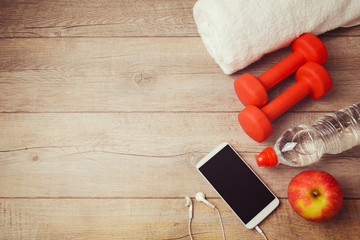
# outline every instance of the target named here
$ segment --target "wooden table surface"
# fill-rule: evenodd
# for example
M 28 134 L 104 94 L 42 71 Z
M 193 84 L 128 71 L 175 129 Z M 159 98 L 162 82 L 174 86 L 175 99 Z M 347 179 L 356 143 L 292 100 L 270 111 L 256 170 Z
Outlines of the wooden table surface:
M 310 124 L 320 116 L 358 102 L 360 90 L 360 27 L 334 30 L 319 36 L 328 49 L 328 61 L 325 66 L 334 80 L 333 90 L 319 101 L 306 98 L 274 122 L 274 134 L 263 143 L 254 142 L 243 131 L 237 121 L 237 115 L 244 107 L 238 100 L 233 89 L 233 80 L 246 71 L 257 76 L 290 53 L 289 47 L 272 53 L 242 71 L 226 77 L 208 54 L 197 32 L 191 12 L 196 0 L 151 0 L 48 1 L 0 0 L 0 239 L 188 239 L 188 210 L 185 206 L 184 195 L 194 196 L 199 190 L 205 192 L 211 201 L 217 205 L 223 217 L 227 239 L 263 239 L 255 230 L 247 230 L 195 169 L 196 162 L 221 142 L 229 141 L 281 200 L 280 207 L 260 225 L 269 239 L 360 239 L 360 146 L 336 156 L 327 155 L 317 164 L 304 168 L 279 167 L 270 169 L 257 167 L 254 161 L 254 154 L 275 143 L 281 132 L 293 125 Z M 296 215 L 287 201 L 287 185 L 296 174 L 306 169 L 319 169 L 331 173 L 341 184 L 344 194 L 344 202 L 339 214 L 327 222 L 311 223 Z M 194 239 L 221 239 L 221 230 L 216 213 L 206 205 L 194 201 L 195 212 L 192 227 Z M 270 93 L 272 99 L 295 82 L 291 77 Z

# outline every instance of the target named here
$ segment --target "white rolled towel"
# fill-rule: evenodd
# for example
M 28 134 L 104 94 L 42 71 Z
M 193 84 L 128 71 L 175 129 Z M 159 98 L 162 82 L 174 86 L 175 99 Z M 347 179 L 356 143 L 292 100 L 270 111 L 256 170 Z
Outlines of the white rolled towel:
M 193 9 L 194 19 L 203 42 L 210 54 L 219 65 L 225 74 L 231 74 L 242 69 L 261 58 L 265 54 L 286 46 L 303 33 L 308 32 L 317 35 L 339 27 L 349 27 L 360 24 L 360 0 L 198 0 L 195 4 Z

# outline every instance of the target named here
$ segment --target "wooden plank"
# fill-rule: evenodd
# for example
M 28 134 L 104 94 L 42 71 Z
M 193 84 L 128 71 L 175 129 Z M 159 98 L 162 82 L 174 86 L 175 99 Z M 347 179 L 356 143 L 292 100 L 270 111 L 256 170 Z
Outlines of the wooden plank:
M 289 47 L 268 55 L 258 62 L 237 74 L 230 76 L 224 75 L 208 54 L 199 38 L 156 38 L 116 39 L 110 38 L 82 39 L 0 39 L 0 57 L 0 112 L 78 112 L 89 111 L 93 112 L 116 111 L 240 111 L 243 107 L 234 93 L 233 82 L 241 73 L 250 72 L 257 76 L 289 54 Z M 360 55 L 359 39 L 355 37 L 341 38 L 324 38 L 323 39 L 328 49 L 329 59 L 326 65 L 334 81 L 334 89 L 325 97 L 316 101 L 306 98 L 291 111 L 333 111 L 359 101 L 360 86 L 358 83 Z M 295 82 L 289 79 L 271 91 L 271 99 L 278 95 Z
M 321 36 L 338 37 L 342 37 L 355 36 L 359 37 L 360 35 L 360 26 L 352 26 L 354 27 L 346 28 L 341 28 L 341 27 L 328 32 L 322 34 Z
M 290 113 L 274 123 L 275 134 L 270 139 L 262 143 L 253 142 L 242 130 L 237 122 L 236 114 L 230 113 L 94 113 L 53 114 L 49 113 L 21 114 L 0 114 L 0 117 L 0 186 L 0 197 L 179 197 L 185 194 L 192 194 L 200 189 L 207 192 L 213 198 L 216 194 L 197 172 L 195 166 L 198 161 L 221 142 L 228 141 L 244 158 L 279 197 L 286 197 L 288 183 L 299 172 L 309 169 L 320 169 L 330 173 L 340 182 L 346 198 L 360 198 L 358 186 L 360 176 L 359 147 L 345 153 L 334 156 L 327 155 L 321 162 L 305 168 L 294 168 L 283 166 L 270 169 L 257 167 L 254 158 L 254 154 L 273 144 L 282 131 L 295 124 L 310 122 L 322 113 Z
M 192 9 L 196 1 L 194 0 L 187 0 L 181 1 L 173 0 L 161 1 L 163 0 L 145 1 L 138 0 L 128 1 L 114 1 L 110 0 L 92 1 L 77 1 L 75 2 L 50 0 L 30 1 L 6 1 L 0 1 L 0 37 L 109 37 L 170 36 L 198 36 L 197 30 L 193 17 Z M 360 36 L 360 26 L 348 29 L 338 29 L 324 34 L 327 36 L 339 37 L 340 36 Z
M 0 199 L 0 205 L 1 215 L 0 238 L 9 240 L 16 239 L 188 239 L 188 210 L 184 205 L 184 198 L 179 199 Z M 331 220 L 321 223 L 315 223 L 304 220 L 293 212 L 287 200 L 282 200 L 279 208 L 261 223 L 261 227 L 269 239 L 301 239 L 305 240 L 318 239 L 358 239 L 360 232 L 360 220 L 359 216 L 360 200 L 345 200 L 339 213 Z M 192 232 L 195 239 L 221 239 L 221 233 L 220 225 L 217 213 L 204 204 L 194 201 L 194 217 L 192 223 Z M 261 239 L 260 235 L 254 230 L 247 230 L 221 199 L 210 199 L 220 210 L 227 239 Z
M 192 10 L 195 0 L 180 1 L 174 0 L 164 1 L 160 0 L 148 1 L 135 0 L 129 1 L 117 1 L 107 0 L 95 1 L 79 0 L 75 2 L 51 0 L 30 1 L 0 1 L 0 37 L 104 37 L 163 36 L 197 36 L 197 30 L 193 20 Z

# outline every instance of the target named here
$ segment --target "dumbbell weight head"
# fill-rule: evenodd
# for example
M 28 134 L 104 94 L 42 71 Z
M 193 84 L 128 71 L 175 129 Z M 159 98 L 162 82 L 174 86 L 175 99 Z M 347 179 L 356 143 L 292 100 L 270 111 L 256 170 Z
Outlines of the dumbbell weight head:
M 245 106 L 250 105 L 261 106 L 265 105 L 268 101 L 268 97 L 266 89 L 258 79 L 258 78 L 251 74 L 247 73 L 245 73 L 235 80 L 234 84 L 234 88 L 237 95 L 240 100 Z
M 332 80 L 329 74 L 326 70 L 326 69 L 319 65 L 319 64 L 312 62 L 308 62 L 296 72 L 295 76 L 296 82 L 305 81 L 306 81 L 307 85 L 311 88 L 311 92 L 309 96 L 315 100 L 320 98 L 330 91 L 333 85 Z
M 291 46 L 291 51 L 293 52 L 297 52 L 304 56 L 307 62 L 315 62 L 321 65 L 325 65 L 327 58 L 327 51 L 325 46 L 321 40 L 317 37 L 314 35 L 309 33 L 305 33 L 294 41 Z
M 273 133 L 273 128 L 271 122 L 264 112 L 260 109 L 254 105 L 250 105 L 246 107 L 238 114 L 238 119 L 240 124 L 243 129 L 247 134 L 249 136 L 253 139 L 258 142 L 262 142 L 263 141 L 269 136 Z

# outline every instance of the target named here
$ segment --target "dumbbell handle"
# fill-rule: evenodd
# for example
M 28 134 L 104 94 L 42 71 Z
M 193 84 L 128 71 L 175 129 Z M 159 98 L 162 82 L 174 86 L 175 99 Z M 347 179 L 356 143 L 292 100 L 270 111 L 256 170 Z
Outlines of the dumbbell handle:
M 305 63 L 306 63 L 306 59 L 304 55 L 297 51 L 294 51 L 289 55 L 278 63 L 269 69 L 259 76 L 258 77 L 258 78 L 261 82 L 266 90 L 268 90 L 290 75 L 290 74 L 294 72 L 301 66 Z
M 297 82 L 276 98 L 261 109 L 268 118 L 270 122 L 274 121 L 276 119 L 297 103 L 311 93 L 311 90 L 309 84 L 305 81 L 300 81 L 298 82 Z

